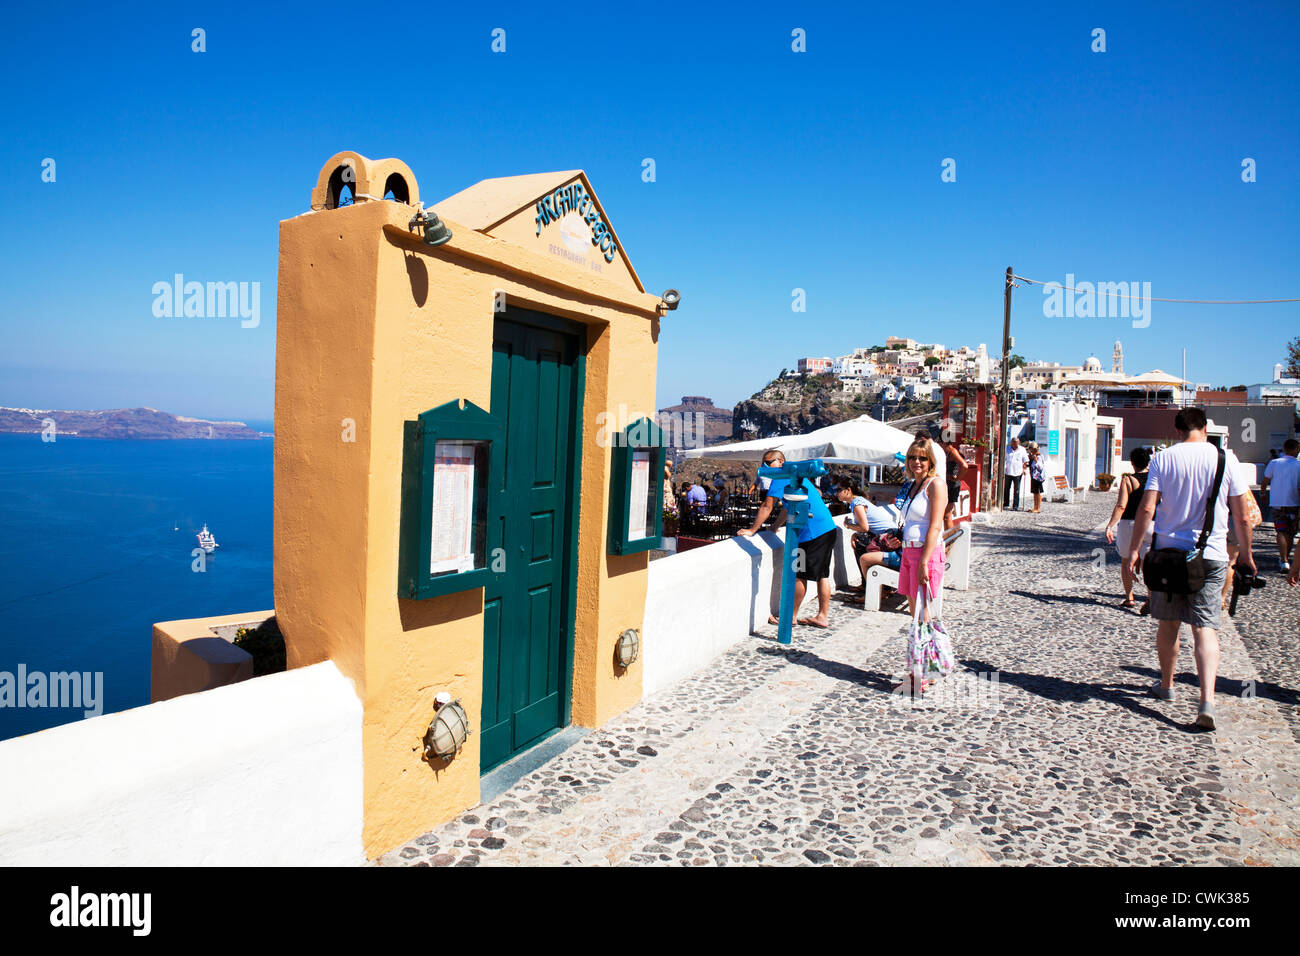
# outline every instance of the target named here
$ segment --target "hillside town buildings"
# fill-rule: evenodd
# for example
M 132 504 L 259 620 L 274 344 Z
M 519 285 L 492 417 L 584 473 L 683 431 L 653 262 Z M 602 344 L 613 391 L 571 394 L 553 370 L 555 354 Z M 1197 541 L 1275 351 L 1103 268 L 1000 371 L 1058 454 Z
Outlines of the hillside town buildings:
M 1138 375 L 1125 374 L 1122 342 L 1114 342 L 1109 372 L 1095 355 L 1077 365 L 1035 360 L 1014 366 L 1009 373 L 1012 413 L 1007 432 L 1028 439 L 1041 431 L 1043 440 L 1056 432 L 1063 444 L 1046 455 L 1048 467 L 1057 467 L 1074 486 L 1086 487 L 1096 475 L 1123 472 L 1127 453 L 1138 444 L 1159 447 L 1172 442 L 1172 410 L 1194 403 L 1204 407 L 1222 438 L 1244 463 L 1263 466 L 1287 438 L 1295 435 L 1296 414 L 1300 414 L 1300 379 L 1284 378 L 1281 364 L 1273 368 L 1273 381 L 1227 391 L 1189 382 L 1157 369 Z M 950 348 L 892 335 L 881 345 L 856 348 L 846 355 L 799 358 L 796 369 L 803 374 L 835 374 L 846 392 L 890 403 L 908 400 L 941 400 L 943 386 L 960 383 L 1001 385 L 1001 360 L 989 357 L 986 346 Z
M 852 353 L 836 357 L 805 357 L 797 359 L 796 368 L 799 374 L 834 374 L 848 393 L 875 397 L 882 401 L 891 402 L 905 398 L 911 400 L 939 400 L 943 384 L 965 381 L 984 383 L 991 382 L 991 363 L 985 344 L 973 349 L 966 346 L 950 350 L 941 344 L 923 344 L 911 339 L 890 336 L 884 345 L 855 349 Z

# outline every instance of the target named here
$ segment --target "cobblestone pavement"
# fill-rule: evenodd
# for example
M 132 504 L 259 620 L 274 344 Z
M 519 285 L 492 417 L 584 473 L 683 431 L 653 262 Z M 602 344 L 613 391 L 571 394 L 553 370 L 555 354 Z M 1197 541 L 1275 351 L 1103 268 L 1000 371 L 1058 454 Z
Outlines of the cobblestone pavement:
M 943 615 L 962 667 L 923 702 L 889 693 L 904 664 L 907 618 L 900 612 L 862 612 L 836 600 L 829 632 L 799 626 L 793 646 L 782 648 L 770 627 L 722 655 L 705 671 L 639 704 L 517 783 L 501 797 L 386 854 L 380 865 L 681 865 L 1300 864 L 1300 746 L 1293 735 L 1297 691 L 1295 614 L 1265 610 L 1262 591 L 1249 597 L 1246 638 L 1224 616 L 1216 733 L 1197 731 L 1194 664 L 1185 630 L 1178 700 L 1162 703 L 1144 695 L 1157 673 L 1152 621 L 1117 606 L 1122 596 L 1115 551 L 1094 531 L 1108 516 L 1114 497 L 1092 493 L 1084 503 L 1045 506 L 1043 514 L 1005 513 L 975 527 L 974 589 L 945 592 Z
M 1289 588 L 1281 572 L 1273 524 L 1267 523 L 1255 530 L 1253 553 L 1265 588 L 1239 597 L 1234 623 L 1246 649 L 1259 672 L 1259 680 L 1254 689 L 1258 696 L 1276 702 L 1287 723 L 1296 742 L 1300 743 L 1300 599 L 1300 588 Z

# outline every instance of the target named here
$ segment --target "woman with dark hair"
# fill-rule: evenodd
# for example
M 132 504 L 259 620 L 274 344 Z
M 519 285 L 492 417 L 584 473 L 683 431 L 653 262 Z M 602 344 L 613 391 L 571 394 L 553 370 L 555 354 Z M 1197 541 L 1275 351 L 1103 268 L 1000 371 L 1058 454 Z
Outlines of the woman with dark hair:
M 946 458 L 946 484 L 948 495 L 948 502 L 944 514 L 944 526 L 945 530 L 951 529 L 955 523 L 953 515 L 959 499 L 961 487 L 961 477 L 968 467 L 968 463 L 961 454 L 955 443 L 941 436 L 939 444 Z
M 1121 574 L 1125 595 L 1121 607 L 1130 608 L 1135 607 L 1134 580 L 1128 568 L 1128 551 L 1131 540 L 1134 521 L 1146 484 L 1151 454 L 1149 449 L 1139 446 L 1130 451 L 1129 459 L 1135 472 L 1121 476 L 1117 500 L 1105 531 L 1107 542 L 1114 543 L 1121 558 Z M 1143 557 L 1151 545 L 1152 538 L 1149 531 L 1140 545 L 1140 552 Z M 1142 605 L 1140 613 L 1144 615 L 1149 613 L 1149 597 Z
M 899 571 L 901 542 L 899 538 L 897 521 L 891 513 L 868 499 L 856 479 L 846 475 L 837 478 L 835 492 L 838 500 L 850 507 L 850 514 L 845 517 L 844 527 L 852 533 L 851 542 L 853 552 L 863 578 L 863 584 L 848 590 L 861 595 L 864 591 L 869 567 L 879 564 Z M 862 606 L 864 599 L 854 598 L 851 603 Z

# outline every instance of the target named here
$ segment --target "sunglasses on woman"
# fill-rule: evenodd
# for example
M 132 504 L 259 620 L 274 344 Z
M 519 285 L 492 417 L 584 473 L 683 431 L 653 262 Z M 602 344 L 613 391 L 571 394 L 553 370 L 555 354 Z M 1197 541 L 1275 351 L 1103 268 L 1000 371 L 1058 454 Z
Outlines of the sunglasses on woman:
M 910 462 L 916 461 L 919 462 L 926 462 L 929 460 L 924 456 L 907 456 L 907 461 Z

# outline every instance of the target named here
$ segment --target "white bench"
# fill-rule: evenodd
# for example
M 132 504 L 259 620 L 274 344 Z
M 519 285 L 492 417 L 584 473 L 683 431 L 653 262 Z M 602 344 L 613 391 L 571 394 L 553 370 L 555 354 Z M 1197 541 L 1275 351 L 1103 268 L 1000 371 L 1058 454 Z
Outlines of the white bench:
M 1067 478 L 1062 475 L 1056 475 L 1049 479 L 1048 485 L 1049 489 L 1049 501 L 1063 500 L 1070 503 L 1074 503 L 1075 495 L 1074 489 L 1070 488 Z
M 945 532 L 942 540 L 945 548 L 945 569 L 943 583 L 944 587 L 959 590 L 968 590 L 971 559 L 971 524 L 965 521 Z M 864 607 L 868 610 L 879 610 L 883 591 L 885 587 L 897 590 L 900 573 L 882 565 L 872 565 L 867 571 L 865 584 Z M 938 602 L 941 608 L 941 594 Z

